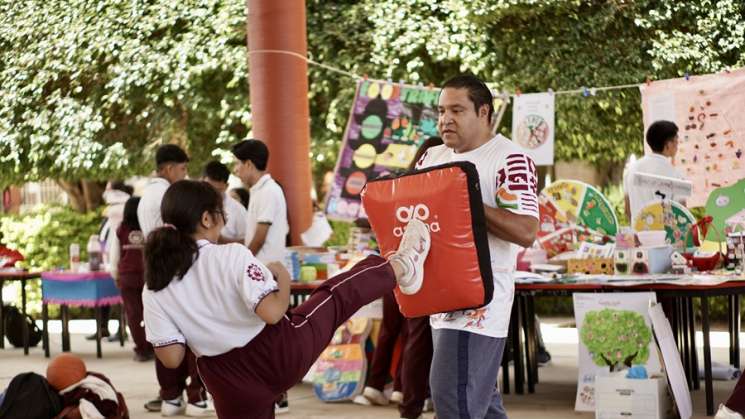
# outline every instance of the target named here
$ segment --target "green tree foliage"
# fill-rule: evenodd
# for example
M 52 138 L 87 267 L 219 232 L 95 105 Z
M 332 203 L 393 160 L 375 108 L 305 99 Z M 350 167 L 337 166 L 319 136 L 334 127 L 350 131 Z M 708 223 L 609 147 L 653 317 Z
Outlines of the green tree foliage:
M 163 142 L 181 142 L 195 158 L 194 171 L 219 147 L 243 137 L 250 129 L 246 61 L 245 4 L 243 0 L 127 1 L 58 1 L 24 0 L 0 3 L 0 184 L 50 177 L 73 181 L 83 178 L 98 180 L 149 171 L 153 147 Z M 657 79 L 712 72 L 745 65 L 742 52 L 745 41 L 745 4 L 738 0 L 608 0 L 603 2 L 577 0 L 306 0 L 309 58 L 357 74 L 412 83 L 436 84 L 461 71 L 472 71 L 501 90 L 528 92 L 643 82 L 647 76 Z M 642 152 L 642 130 L 639 92 L 634 89 L 557 97 L 557 159 L 581 159 L 603 167 L 624 162 L 629 154 Z M 354 92 L 354 80 L 321 67 L 309 66 L 312 156 L 316 181 L 334 165 Z M 509 134 L 509 114 L 505 116 L 501 130 Z
M 244 136 L 249 125 L 245 31 L 245 4 L 240 1 L 203 0 L 169 1 L 58 1 L 24 0 L 1 2 L 0 7 L 0 185 L 50 177 L 72 181 L 84 178 L 100 180 L 150 172 L 153 149 L 161 143 L 176 142 L 188 148 L 198 166 L 209 157 L 215 147 Z
M 580 333 L 581 341 L 588 349 L 596 365 L 603 366 L 609 366 L 611 372 L 625 367 L 630 367 L 634 364 L 645 364 L 649 356 L 648 346 L 651 340 L 651 332 L 641 315 L 635 312 L 623 310 L 604 309 L 597 311 L 591 311 L 586 314 Z
M 95 211 L 83 214 L 72 210 L 68 207 L 56 206 L 43 206 L 31 212 L 21 215 L 6 215 L 0 219 L 0 236 L 4 245 L 17 250 L 23 254 L 25 258 L 20 267 L 34 270 L 50 270 L 69 267 L 69 246 L 73 243 L 79 244 L 81 249 L 81 260 L 87 260 L 86 245 L 90 236 L 97 233 L 100 225 L 101 215 L 99 211 Z

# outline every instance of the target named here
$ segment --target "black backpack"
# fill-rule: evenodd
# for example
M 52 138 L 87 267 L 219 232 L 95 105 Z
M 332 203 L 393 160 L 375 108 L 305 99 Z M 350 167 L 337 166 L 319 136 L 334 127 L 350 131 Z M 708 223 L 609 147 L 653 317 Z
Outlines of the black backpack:
M 55 390 L 50 387 L 47 381 L 43 376 L 30 372 L 16 375 L 11 381 L 6 391 L 2 404 L 0 404 L 0 419 L 48 419 L 57 416 L 62 410 L 62 399 Z
M 23 328 L 26 327 L 28 329 L 29 343 L 30 348 L 35 346 L 42 340 L 42 331 L 36 325 L 31 317 L 22 313 L 18 309 L 13 306 L 4 306 L 3 310 L 4 314 L 5 328 L 5 334 L 9 342 L 16 347 L 23 347 Z

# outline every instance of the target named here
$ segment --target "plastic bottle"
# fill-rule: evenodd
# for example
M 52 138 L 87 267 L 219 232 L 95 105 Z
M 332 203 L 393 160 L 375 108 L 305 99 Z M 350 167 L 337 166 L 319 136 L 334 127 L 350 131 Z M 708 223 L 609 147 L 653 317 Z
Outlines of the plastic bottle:
M 80 265 L 80 246 L 76 243 L 71 243 L 69 249 L 69 254 L 70 270 L 73 272 L 78 272 Z
M 89 267 L 90 271 L 97 271 L 101 270 L 103 260 L 102 249 L 101 244 L 99 240 L 99 236 L 94 234 L 90 236 L 87 246 L 88 255 L 89 261 Z

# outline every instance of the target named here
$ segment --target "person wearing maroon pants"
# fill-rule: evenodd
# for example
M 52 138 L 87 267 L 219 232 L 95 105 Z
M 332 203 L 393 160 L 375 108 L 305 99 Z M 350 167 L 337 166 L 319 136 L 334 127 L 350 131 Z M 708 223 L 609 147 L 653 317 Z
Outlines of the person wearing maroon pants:
M 406 320 L 400 312 L 396 300 L 392 291 L 383 296 L 383 313 L 380 330 L 373 354 L 365 387 L 362 395 L 355 397 L 354 403 L 367 405 L 371 404 L 386 405 L 389 400 L 383 395 L 383 390 L 389 375 L 396 343 L 401 338 L 402 349 L 405 342 L 405 332 L 404 327 Z M 401 357 L 395 368 L 394 383 L 394 393 L 401 392 L 402 387 L 401 372 Z
M 110 253 L 111 259 L 112 274 L 120 291 L 131 334 L 135 344 L 134 353 L 134 360 L 144 362 L 152 359 L 154 355 L 152 346 L 146 341 L 144 328 L 142 324 L 143 316 L 142 299 L 141 295 L 144 287 L 144 275 L 143 256 L 144 238 L 137 217 L 137 209 L 140 199 L 136 197 L 131 197 L 125 203 L 123 213 L 123 219 L 112 237 Z
M 423 411 L 425 402 L 429 395 L 429 374 L 433 352 L 432 335 L 428 316 L 406 319 L 404 327 L 406 331 L 405 345 L 403 346 L 401 366 L 401 383 L 403 390 L 403 399 L 398 407 L 401 418 L 412 419 L 419 418 Z
M 732 393 L 726 402 L 720 406 L 714 419 L 742 419 L 745 414 L 745 374 L 739 376 L 739 378 Z
M 324 282 L 305 303 L 288 312 L 291 277 L 281 263 L 262 264 L 246 247 L 239 244 L 216 245 L 224 222 L 221 196 L 205 182 L 181 181 L 172 185 L 163 197 L 162 214 L 164 226 L 153 231 L 146 244 L 146 287 L 143 297 L 147 339 L 153 344 L 157 357 L 167 367 L 179 366 L 187 357 L 186 344 L 197 358 L 198 370 L 208 390 L 213 396 L 218 416 L 222 418 L 274 418 L 274 403 L 279 395 L 298 383 L 329 343 L 336 329 L 361 307 L 381 297 L 398 285 L 412 295 L 419 291 L 423 280 L 423 266 L 430 247 L 429 230 L 419 219 L 409 222 L 398 249 L 388 260 L 378 256 L 370 256 L 347 271 Z

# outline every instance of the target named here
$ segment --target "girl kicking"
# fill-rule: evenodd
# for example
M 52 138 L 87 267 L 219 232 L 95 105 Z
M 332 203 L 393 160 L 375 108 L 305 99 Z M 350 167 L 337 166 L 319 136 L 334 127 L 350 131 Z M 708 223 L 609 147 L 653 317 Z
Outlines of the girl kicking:
M 220 418 L 273 418 L 276 397 L 299 382 L 331 340 L 335 330 L 360 308 L 389 292 L 397 285 L 413 294 L 422 286 L 424 261 L 430 248 L 430 237 L 426 226 L 419 219 L 409 222 L 397 252 L 387 260 L 377 256 L 369 256 L 350 270 L 324 282 L 305 303 L 289 312 L 290 276 L 280 263 L 261 264 L 242 244 L 216 245 L 225 221 L 220 194 L 204 182 L 180 181 L 171 185 L 163 198 L 161 213 L 165 226 L 154 231 L 148 237 L 145 249 L 147 289 L 143 292 L 144 314 L 147 338 L 154 346 L 156 355 L 165 366 L 173 368 L 182 362 L 187 344 L 197 357 L 198 370 L 208 390 L 214 397 L 216 411 Z

